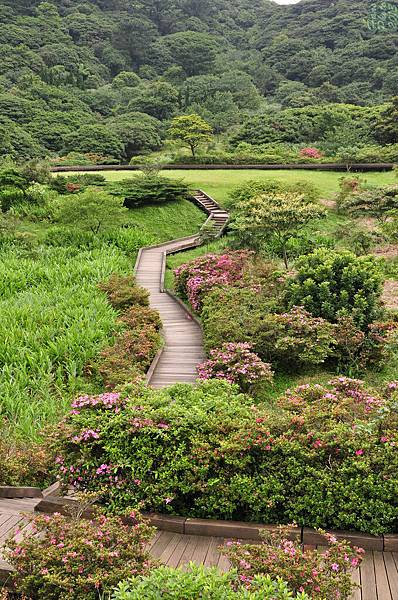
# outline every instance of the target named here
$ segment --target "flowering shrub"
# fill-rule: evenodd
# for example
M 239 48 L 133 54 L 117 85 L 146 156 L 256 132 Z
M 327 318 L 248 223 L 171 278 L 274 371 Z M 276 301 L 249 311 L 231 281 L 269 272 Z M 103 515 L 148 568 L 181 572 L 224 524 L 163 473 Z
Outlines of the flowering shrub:
M 139 382 L 150 366 L 162 342 L 160 332 L 162 325 L 159 313 L 149 307 L 149 296 L 147 291 L 136 285 L 134 277 L 124 277 L 114 274 L 107 282 L 103 282 L 99 287 L 107 294 L 109 300 L 113 307 L 123 311 L 117 322 L 124 330 L 115 336 L 114 344 L 101 352 L 97 360 L 86 368 L 88 375 L 97 371 L 108 391 L 127 382 Z
M 192 563 L 188 571 L 163 566 L 154 570 L 146 577 L 136 577 L 128 581 L 120 583 L 112 598 L 116 600 L 156 600 L 162 598 L 166 600 L 196 600 L 203 598 L 210 600 L 311 600 L 307 594 L 299 593 L 293 596 L 288 587 L 278 576 L 273 581 L 269 576 L 259 575 L 250 578 L 250 582 L 241 580 L 236 570 L 221 574 L 216 568 L 199 567 Z
M 202 308 L 203 301 L 205 294 L 215 287 L 236 284 L 242 280 L 243 276 L 244 268 L 251 256 L 250 252 L 244 250 L 231 252 L 222 255 L 208 254 L 182 265 L 174 271 L 176 292 L 183 298 L 188 300 L 195 311 L 200 312 Z
M 251 351 L 251 345 L 247 343 L 226 343 L 219 349 L 210 350 L 210 358 L 198 367 L 199 378 L 202 380 L 211 379 L 222 379 L 227 381 L 232 384 L 238 384 L 241 391 L 249 391 L 256 382 L 272 382 L 272 376 L 271 366 L 262 362 L 260 358 Z
M 379 368 L 383 366 L 391 356 L 392 350 L 398 339 L 398 322 L 376 322 L 369 325 L 366 334 L 356 326 L 351 317 L 342 317 L 337 320 L 334 331 L 334 335 L 336 342 L 333 352 L 334 357 L 340 370 L 351 375 L 363 373 L 365 369 L 370 367 Z
M 323 157 L 324 155 L 321 151 L 316 148 L 310 147 L 305 147 L 307 148 L 302 148 L 299 153 L 300 157 L 304 158 L 319 159 Z
M 281 527 L 278 531 L 262 532 L 264 542 L 259 545 L 249 545 L 231 541 L 223 551 L 238 571 L 242 580 L 250 582 L 255 575 L 265 574 L 274 578 L 279 576 L 286 581 L 290 590 L 294 592 L 306 592 L 312 599 L 345 600 L 350 598 L 355 586 L 351 579 L 352 570 L 360 565 L 364 553 L 362 549 L 350 546 L 346 541 L 338 541 L 333 535 L 325 534 L 325 545 L 329 544 L 327 550 L 322 552 L 317 550 L 304 550 L 299 541 L 293 541 L 287 538 L 287 530 Z
M 121 310 L 125 310 L 133 305 L 149 306 L 149 292 L 143 288 L 136 285 L 134 276 L 122 276 L 114 273 L 107 281 L 103 282 L 98 285 L 99 289 L 105 292 L 111 305 L 115 308 Z
M 65 484 L 103 494 L 103 500 L 113 511 L 139 505 L 145 510 L 193 517 L 244 520 L 267 523 L 291 523 L 327 529 L 353 529 L 377 534 L 396 531 L 398 486 L 398 423 L 397 412 L 398 390 L 394 381 L 387 391 L 374 392 L 366 389 L 363 382 L 342 377 L 332 380 L 329 385 L 304 385 L 287 393 L 279 400 L 277 408 L 253 404 L 253 399 L 238 392 L 238 388 L 224 381 L 208 380 L 195 387 L 181 384 L 160 391 L 129 386 L 124 393 L 79 399 L 52 437 L 52 453 L 58 457 L 55 472 Z
M 285 368 L 297 369 L 303 366 L 322 364 L 331 353 L 334 341 L 333 332 L 333 325 L 321 318 L 314 317 L 302 307 L 293 307 L 289 312 L 282 314 L 271 314 L 265 315 L 254 335 L 254 349 L 262 358 Z
M 50 459 L 43 447 L 36 443 L 32 443 L 24 445 L 20 442 L 11 441 L 8 436 L 4 436 L 4 439 L 0 439 L 0 485 L 15 486 L 19 486 L 23 485 L 43 487 L 52 483 L 48 478 L 48 472 Z
M 111 517 L 96 513 L 91 520 L 82 519 L 77 516 L 63 516 L 57 513 L 52 516 L 42 515 L 33 518 L 31 524 L 33 531 L 36 535 L 24 538 L 20 541 L 8 541 L 7 560 L 17 569 L 14 579 L 15 591 L 33 598 L 49 600 L 87 600 L 101 598 L 104 593 L 110 591 L 121 580 L 137 574 L 144 574 L 148 572 L 150 565 L 149 555 L 145 549 L 145 544 L 154 536 L 154 530 L 136 513 L 130 513 L 128 522 L 117 516 Z

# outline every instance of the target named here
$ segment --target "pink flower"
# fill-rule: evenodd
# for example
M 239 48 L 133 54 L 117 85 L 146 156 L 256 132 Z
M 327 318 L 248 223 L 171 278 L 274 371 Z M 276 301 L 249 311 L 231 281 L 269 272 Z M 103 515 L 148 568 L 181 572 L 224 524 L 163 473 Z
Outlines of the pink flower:
M 337 572 L 339 569 L 339 565 L 336 563 L 332 563 L 331 568 L 333 571 Z
M 355 453 L 357 456 L 362 456 L 364 454 L 364 450 L 362 449 L 357 450 Z

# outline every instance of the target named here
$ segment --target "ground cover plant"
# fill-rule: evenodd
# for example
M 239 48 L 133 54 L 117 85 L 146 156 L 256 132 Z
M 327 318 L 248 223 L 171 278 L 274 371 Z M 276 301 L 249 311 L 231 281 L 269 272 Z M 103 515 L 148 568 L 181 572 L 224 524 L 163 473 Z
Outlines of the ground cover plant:
M 362 381 L 340 377 L 325 385 L 304 385 L 288 391 L 279 399 L 276 410 L 267 404 L 255 404 L 252 398 L 238 393 L 237 388 L 225 382 L 212 380 L 195 387 L 182 384 L 160 391 L 130 387 L 124 392 L 77 398 L 70 413 L 59 426 L 52 439 L 52 451 L 57 454 L 57 472 L 64 484 L 98 493 L 110 511 L 118 511 L 138 504 L 145 510 L 196 517 L 244 520 L 267 523 L 296 523 L 300 525 L 337 529 L 352 529 L 376 534 L 397 531 L 396 497 L 397 493 L 396 413 L 397 383 L 392 381 L 386 390 L 375 391 L 367 388 Z
M 163 566 L 154 570 L 146 577 L 137 577 L 120 583 L 112 596 L 113 600 L 157 600 L 161 598 L 168 600 L 196 600 L 203 597 L 209 600 L 295 600 L 309 600 L 309 596 L 304 593 L 292 594 L 288 586 L 278 576 L 274 581 L 268 576 L 254 576 L 248 586 L 248 579 L 243 576 L 239 577 L 235 570 L 222 574 L 215 568 L 199 567 L 191 563 L 187 572 L 180 569 L 174 569 Z

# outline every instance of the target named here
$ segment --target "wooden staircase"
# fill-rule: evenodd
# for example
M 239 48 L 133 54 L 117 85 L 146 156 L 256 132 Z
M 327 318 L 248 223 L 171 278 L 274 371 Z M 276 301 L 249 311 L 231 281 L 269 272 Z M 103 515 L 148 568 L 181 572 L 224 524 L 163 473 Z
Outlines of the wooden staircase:
M 201 230 L 195 235 L 154 246 L 141 249 L 136 263 L 135 274 L 137 283 L 149 290 L 151 307 L 159 311 L 163 325 L 164 347 L 158 354 L 148 375 L 147 381 L 153 388 L 162 388 L 177 383 L 195 383 L 197 376 L 197 366 L 205 360 L 205 356 L 201 326 L 192 316 L 184 305 L 172 294 L 164 289 L 164 279 L 167 255 L 193 248 L 201 244 L 202 240 Z M 229 215 L 207 194 L 199 190 L 194 195 L 192 200 L 209 216 L 203 228 L 210 228 L 214 233 L 214 238 L 220 237 L 224 232 L 229 220 Z

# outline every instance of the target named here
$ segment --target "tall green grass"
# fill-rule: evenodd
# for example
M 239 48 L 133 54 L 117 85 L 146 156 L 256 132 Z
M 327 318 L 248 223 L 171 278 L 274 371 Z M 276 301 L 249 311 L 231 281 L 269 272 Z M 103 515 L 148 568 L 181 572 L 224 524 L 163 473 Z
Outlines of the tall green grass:
M 131 263 L 119 249 L 107 248 L 81 252 L 71 258 L 65 248 L 44 249 L 34 258 L 21 258 L 16 250 L 3 251 L 0 256 L 0 424 L 18 437 L 31 438 L 47 423 L 56 419 L 65 411 L 71 396 L 87 389 L 89 384 L 82 377 L 84 366 L 98 351 L 110 337 L 115 323 L 116 314 L 96 285 L 115 271 L 127 273 L 131 270 Z
M 104 294 L 98 290 L 97 284 L 114 273 L 127 274 L 133 271 L 136 255 L 140 246 L 187 235 L 197 231 L 206 216 L 191 203 L 183 201 L 157 207 L 143 207 L 130 212 L 130 226 L 110 235 L 106 234 L 93 240 L 75 230 L 67 236 L 55 226 L 47 223 L 24 220 L 17 224 L 18 239 L 0 246 L 0 435 L 8 434 L 16 438 L 34 439 L 46 424 L 56 421 L 66 411 L 72 397 L 83 392 L 100 392 L 90 380 L 84 376 L 84 367 L 112 338 L 117 314 L 110 306 Z

